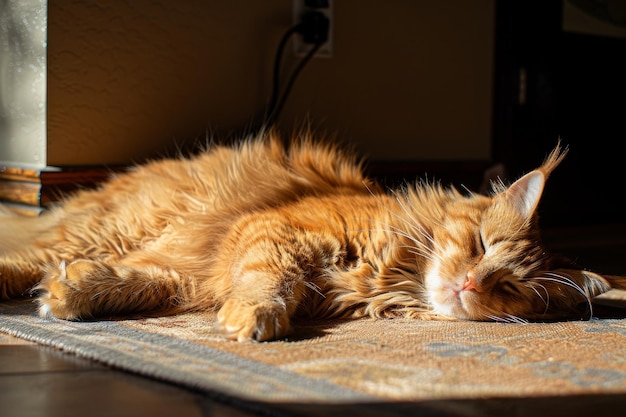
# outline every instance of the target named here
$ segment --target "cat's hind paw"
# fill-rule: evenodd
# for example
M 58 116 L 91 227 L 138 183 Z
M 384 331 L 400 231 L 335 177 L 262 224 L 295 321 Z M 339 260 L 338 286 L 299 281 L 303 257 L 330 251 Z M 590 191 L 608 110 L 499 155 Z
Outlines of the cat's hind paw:
M 89 319 L 93 317 L 92 307 L 93 299 L 91 292 L 87 290 L 90 281 L 95 276 L 106 274 L 108 271 L 105 266 L 95 262 L 86 260 L 78 260 L 67 265 L 63 261 L 56 270 L 50 272 L 35 289 L 40 293 L 38 300 L 40 315 L 44 317 L 54 317 L 67 320 L 74 320 Z
M 284 305 L 277 303 L 257 303 L 236 299 L 231 299 L 226 301 L 218 313 L 217 321 L 218 328 L 230 339 L 240 341 L 265 341 L 277 339 L 285 336 L 290 331 L 290 323 L 289 316 Z

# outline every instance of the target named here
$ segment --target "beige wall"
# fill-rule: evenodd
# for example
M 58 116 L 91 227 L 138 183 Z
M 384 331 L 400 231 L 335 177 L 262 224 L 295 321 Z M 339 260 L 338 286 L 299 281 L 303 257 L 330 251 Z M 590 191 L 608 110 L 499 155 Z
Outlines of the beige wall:
M 273 59 L 279 39 L 291 24 L 291 0 L 172 1 L 168 0 L 119 0 L 115 1 L 49 0 L 47 133 L 48 165 L 71 165 L 130 162 L 154 156 L 178 142 L 205 137 L 208 131 L 221 134 L 245 128 L 261 113 L 270 94 Z M 373 159 L 486 159 L 490 158 L 494 0 L 448 0 L 441 2 L 401 0 L 335 0 L 334 57 L 314 59 L 304 70 L 295 86 L 280 120 L 287 129 L 308 117 L 317 128 L 337 133 L 357 145 L 357 149 Z M 295 63 L 290 49 L 287 63 Z

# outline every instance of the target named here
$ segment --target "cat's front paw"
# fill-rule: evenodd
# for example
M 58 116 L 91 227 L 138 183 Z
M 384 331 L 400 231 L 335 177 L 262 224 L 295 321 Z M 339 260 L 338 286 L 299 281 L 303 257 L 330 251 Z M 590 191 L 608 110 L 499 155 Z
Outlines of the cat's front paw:
M 236 299 L 229 299 L 222 307 L 218 313 L 217 319 L 220 330 L 226 334 L 229 339 L 240 341 L 265 341 L 280 338 L 286 335 L 290 329 L 289 316 L 284 305 L 277 303 L 257 303 Z
M 106 274 L 105 267 L 96 262 L 85 260 L 79 260 L 66 265 L 64 261 L 55 271 L 51 271 L 35 289 L 41 293 L 38 300 L 40 305 L 39 309 L 40 315 L 46 317 L 51 316 L 67 320 L 79 320 L 93 317 L 91 305 L 93 296 L 86 289 L 94 275 Z

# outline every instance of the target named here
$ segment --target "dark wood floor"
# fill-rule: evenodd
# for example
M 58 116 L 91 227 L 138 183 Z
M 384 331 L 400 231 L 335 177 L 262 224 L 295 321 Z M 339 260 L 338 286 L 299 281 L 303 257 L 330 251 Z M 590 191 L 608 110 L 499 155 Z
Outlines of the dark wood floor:
M 214 401 L 200 393 L 108 368 L 99 364 L 6 335 L 0 333 L 0 414 L 4 417 L 47 417 L 148 416 L 152 417 L 167 416 L 187 417 L 198 416 L 216 416 L 249 417 L 255 415 L 240 408 Z
M 108 368 L 102 365 L 6 335 L 0 334 L 0 414 L 4 417 L 24 417 L 125 416 L 149 417 L 170 416 L 184 417 L 191 416 L 218 416 L 250 417 L 256 414 L 241 407 L 215 401 L 201 393 Z M 549 247 L 576 258 L 583 266 L 609 274 L 626 275 L 626 225 L 608 225 L 579 229 L 550 230 L 545 236 Z

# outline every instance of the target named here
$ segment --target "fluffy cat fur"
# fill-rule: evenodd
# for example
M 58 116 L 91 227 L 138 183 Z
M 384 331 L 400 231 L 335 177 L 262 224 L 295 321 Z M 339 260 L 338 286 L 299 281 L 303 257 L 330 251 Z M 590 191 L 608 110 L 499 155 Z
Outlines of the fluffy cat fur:
M 219 326 L 227 337 L 238 340 L 269 340 L 287 336 L 294 316 L 321 318 L 408 317 L 419 319 L 446 318 L 507 321 L 581 318 L 590 317 L 591 298 L 612 288 L 625 288 L 624 279 L 603 276 L 577 268 L 546 252 L 541 245 L 536 213 L 545 181 L 567 152 L 558 145 L 542 165 L 510 185 L 494 184 L 493 195 L 463 194 L 454 189 L 421 182 L 395 190 L 386 190 L 364 176 L 360 161 L 338 147 L 314 140 L 310 132 L 297 133 L 287 148 L 275 132 L 265 132 L 233 146 L 214 145 L 194 157 L 156 160 L 115 177 L 96 190 L 81 190 L 39 218 L 0 217 L 0 298 L 7 299 L 35 294 L 41 315 L 73 320 L 106 318 L 137 313 L 163 314 L 216 308 Z

